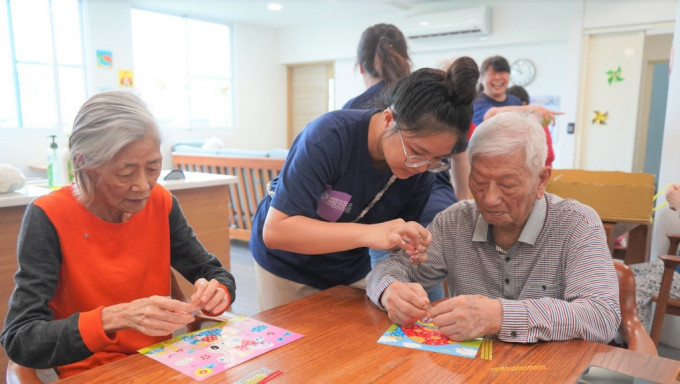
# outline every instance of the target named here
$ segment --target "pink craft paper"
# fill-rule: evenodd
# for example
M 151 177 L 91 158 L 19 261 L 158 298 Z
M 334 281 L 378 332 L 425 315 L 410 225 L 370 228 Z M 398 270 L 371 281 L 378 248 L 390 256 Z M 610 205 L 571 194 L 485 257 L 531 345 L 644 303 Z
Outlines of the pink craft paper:
M 140 349 L 138 352 L 147 356 L 199 381 L 212 376 L 260 355 L 301 338 L 303 335 L 288 331 L 245 316 L 237 316 L 225 322 L 219 323 L 211 327 L 176 337 L 154 345 Z

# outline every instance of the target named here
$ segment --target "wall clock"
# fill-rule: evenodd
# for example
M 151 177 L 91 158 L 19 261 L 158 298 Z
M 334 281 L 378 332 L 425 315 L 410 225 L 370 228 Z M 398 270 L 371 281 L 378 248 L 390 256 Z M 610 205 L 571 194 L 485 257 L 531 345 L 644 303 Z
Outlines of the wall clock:
M 534 79 L 535 75 L 535 67 L 532 61 L 523 58 L 517 60 L 512 63 L 511 67 L 510 78 L 513 84 L 518 85 L 525 85 L 529 83 Z

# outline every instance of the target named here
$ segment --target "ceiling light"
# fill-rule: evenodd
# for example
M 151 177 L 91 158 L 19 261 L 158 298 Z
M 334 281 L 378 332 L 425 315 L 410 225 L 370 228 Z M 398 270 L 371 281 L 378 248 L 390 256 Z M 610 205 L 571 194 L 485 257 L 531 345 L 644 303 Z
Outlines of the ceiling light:
M 279 11 L 282 9 L 282 5 L 277 3 L 271 3 L 267 5 L 267 8 L 271 11 Z

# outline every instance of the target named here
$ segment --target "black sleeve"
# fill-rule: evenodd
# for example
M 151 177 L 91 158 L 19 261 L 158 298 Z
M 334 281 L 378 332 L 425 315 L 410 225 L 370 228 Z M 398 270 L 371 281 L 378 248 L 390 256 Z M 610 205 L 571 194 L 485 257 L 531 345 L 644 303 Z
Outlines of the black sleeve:
M 11 360 L 23 366 L 38 369 L 49 368 L 72 363 L 82 360 L 92 355 L 82 340 L 78 327 L 78 312 L 65 319 L 55 320 L 48 304 L 55 294 L 62 260 L 60 244 L 56 230 L 42 209 L 29 204 L 24 215 L 18 241 L 18 269 L 14 277 L 15 287 L 10 299 L 7 316 L 0 338 L 0 342 Z
M 189 281 L 193 283 L 201 277 L 208 280 L 216 279 L 228 289 L 232 304 L 235 299 L 235 281 L 233 276 L 227 269 L 223 268 L 219 260 L 212 254 L 207 251 L 199 241 L 182 212 L 177 200 L 173 195 L 173 203 L 169 218 L 171 246 L 171 265 L 184 277 Z M 224 241 L 229 241 L 229 239 L 224 239 Z

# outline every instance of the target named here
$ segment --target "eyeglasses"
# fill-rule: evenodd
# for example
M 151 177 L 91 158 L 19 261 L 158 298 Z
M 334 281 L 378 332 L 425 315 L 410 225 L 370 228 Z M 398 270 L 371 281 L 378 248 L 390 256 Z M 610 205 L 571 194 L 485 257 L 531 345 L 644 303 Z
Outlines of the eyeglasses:
M 418 168 L 426 165 L 428 166 L 427 170 L 432 173 L 436 173 L 444 171 L 450 169 L 450 164 L 446 161 L 430 161 L 422 156 L 416 155 L 408 155 L 406 149 L 401 132 L 395 119 L 395 124 L 397 124 L 397 129 L 404 152 L 406 158 L 404 162 L 404 165 L 411 168 Z

